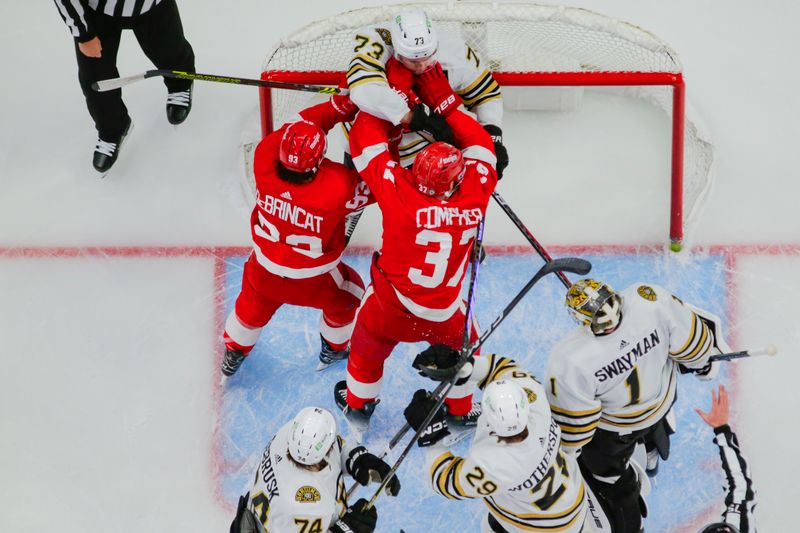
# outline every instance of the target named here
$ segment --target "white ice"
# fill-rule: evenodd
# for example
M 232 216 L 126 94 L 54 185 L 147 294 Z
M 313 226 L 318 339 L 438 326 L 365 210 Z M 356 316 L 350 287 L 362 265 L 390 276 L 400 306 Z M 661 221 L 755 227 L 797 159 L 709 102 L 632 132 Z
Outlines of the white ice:
M 164 120 L 164 85 L 154 79 L 131 86 L 123 96 L 136 125 L 111 173 L 102 181 L 90 166 L 95 134 L 78 86 L 72 41 L 52 2 L 5 2 L 0 17 L 4 81 L 0 86 L 0 254 L 0 531 L 190 531 L 226 531 L 232 512 L 218 495 L 214 442 L 218 396 L 219 316 L 215 316 L 219 270 L 213 248 L 248 246 L 247 209 L 239 187 L 241 168 L 240 135 L 258 111 L 254 88 L 196 83 L 194 107 L 186 124 L 176 129 Z M 792 531 L 799 473 L 796 381 L 800 343 L 795 316 L 800 290 L 800 217 L 797 213 L 798 175 L 795 153 L 800 133 L 797 61 L 800 8 L 796 2 L 618 0 L 602 4 L 585 0 L 570 2 L 634 23 L 665 39 L 682 55 L 690 101 L 704 120 L 716 144 L 715 186 L 694 229 L 694 243 L 703 246 L 731 245 L 737 253 L 729 272 L 735 316 L 731 326 L 734 348 L 749 348 L 774 342 L 781 350 L 776 359 L 738 362 L 737 427 L 759 491 L 757 514 L 762 533 Z M 668 119 L 655 111 L 609 99 L 589 99 L 589 114 L 510 117 L 506 135 L 513 167 L 499 188 L 542 242 L 549 245 L 619 244 L 632 245 L 666 242 Z M 375 2 L 303 2 L 179 0 L 187 36 L 195 49 L 198 71 L 256 77 L 267 48 L 288 31 L 317 19 Z M 128 32 L 121 45 L 118 68 L 123 76 L 153 68 Z M 498 224 L 486 232 L 489 244 L 517 244 L 523 242 L 498 211 L 493 215 Z M 356 243 L 368 245 L 378 240 L 368 217 L 359 226 Z M 709 486 L 709 498 L 721 500 L 721 489 Z M 630 125 L 610 132 L 611 119 Z

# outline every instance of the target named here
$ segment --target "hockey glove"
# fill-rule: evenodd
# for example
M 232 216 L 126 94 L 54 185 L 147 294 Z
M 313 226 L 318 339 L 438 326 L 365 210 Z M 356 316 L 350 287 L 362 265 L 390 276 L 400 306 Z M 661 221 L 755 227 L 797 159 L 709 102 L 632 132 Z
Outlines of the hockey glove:
M 425 350 L 417 355 L 412 364 L 412 367 L 419 371 L 420 375 L 427 377 L 435 381 L 450 381 L 455 375 L 457 366 L 460 361 L 460 356 L 459 352 L 448 346 L 443 344 L 436 344 L 430 346 Z M 469 379 L 473 368 L 474 357 L 470 356 L 465 364 L 459 369 L 458 378 L 455 384 L 457 386 L 465 384 Z
M 362 498 L 357 501 L 354 505 L 350 506 L 342 517 L 329 528 L 330 533 L 373 533 L 375 529 L 377 521 L 377 512 L 375 507 L 366 510 L 367 500 Z
M 719 370 L 719 364 L 718 360 L 713 362 L 710 362 L 703 367 L 699 369 L 694 371 L 695 376 L 702 381 L 710 381 L 714 379 L 718 376 Z
M 404 415 L 409 425 L 417 431 L 419 431 L 425 419 L 434 407 L 437 402 L 434 396 L 430 393 L 422 389 L 416 391 L 411 402 L 404 411 Z M 435 444 L 445 437 L 450 434 L 446 420 L 446 416 L 444 408 L 440 406 L 440 408 L 429 423 L 422 432 L 417 443 L 421 447 L 431 446 Z
M 389 465 L 362 446 L 354 448 L 350 453 L 346 463 L 346 467 L 349 474 L 360 484 L 366 486 L 370 480 L 380 483 L 382 482 L 391 469 Z M 386 490 L 390 496 L 396 496 L 400 490 L 400 483 L 397 477 L 394 475 L 387 485 Z
M 434 66 L 423 73 L 415 77 L 414 89 L 419 98 L 437 114 L 446 117 L 460 106 L 462 102 L 461 98 L 454 92 L 440 64 L 437 62 Z
M 411 121 L 409 122 L 408 128 L 413 131 L 426 131 L 432 135 L 435 140 L 445 142 L 452 145 L 455 141 L 452 130 L 443 117 L 435 114 L 429 114 L 424 105 L 418 104 L 413 108 Z
M 495 153 L 497 159 L 496 168 L 498 179 L 502 179 L 504 170 L 508 166 L 509 160 L 508 152 L 503 143 L 503 136 L 501 128 L 495 125 L 488 124 L 483 127 L 491 137 L 494 145 Z
M 247 503 L 249 499 L 249 492 L 242 496 L 240 496 L 237 508 L 237 513 L 230 527 L 230 533 L 263 533 L 264 531 L 263 527 L 253 513 L 253 512 L 247 509 Z

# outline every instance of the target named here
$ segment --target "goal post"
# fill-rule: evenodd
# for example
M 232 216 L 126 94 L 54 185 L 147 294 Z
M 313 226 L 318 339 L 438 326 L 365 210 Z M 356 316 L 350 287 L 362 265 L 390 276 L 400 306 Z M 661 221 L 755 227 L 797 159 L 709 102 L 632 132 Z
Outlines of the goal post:
M 453 1 L 449 2 L 400 4 L 349 11 L 325 20 L 312 23 L 282 39 L 265 60 L 260 78 L 267 80 L 336 86 L 344 79 L 344 72 L 351 57 L 353 35 L 360 28 L 389 20 L 400 9 L 414 7 L 426 10 L 439 31 L 457 34 L 481 56 L 502 88 L 565 88 L 617 87 L 628 96 L 643 99 L 659 107 L 671 116 L 671 146 L 669 238 L 671 249 L 678 251 L 682 245 L 686 226 L 697 210 L 710 185 L 710 170 L 713 159 L 713 146 L 700 126 L 686 114 L 685 88 L 681 65 L 675 51 L 659 38 L 636 26 L 580 8 L 519 3 Z M 279 89 L 260 88 L 261 136 L 278 127 L 299 110 L 314 102 L 313 95 Z M 519 109 L 551 109 L 553 104 L 523 95 L 510 101 L 504 93 L 504 104 Z M 561 98 L 556 105 L 572 105 L 571 98 Z

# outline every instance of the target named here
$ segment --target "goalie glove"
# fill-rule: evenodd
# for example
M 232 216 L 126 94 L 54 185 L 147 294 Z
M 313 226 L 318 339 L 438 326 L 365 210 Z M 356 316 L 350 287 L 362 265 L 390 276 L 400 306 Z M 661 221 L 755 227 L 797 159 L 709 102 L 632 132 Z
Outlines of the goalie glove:
M 434 66 L 415 77 L 414 89 L 419 98 L 437 114 L 446 117 L 458 108 L 462 102 L 461 98 L 454 92 L 440 64 L 437 61 Z
M 425 350 L 417 355 L 412 364 L 412 367 L 419 371 L 420 375 L 427 377 L 435 381 L 450 381 L 456 374 L 456 368 L 460 361 L 460 356 L 459 352 L 448 346 L 443 344 L 436 344 L 430 346 Z M 468 361 L 458 370 L 458 378 L 455 383 L 456 387 L 467 383 L 472 373 L 474 357 L 469 355 Z
M 347 509 L 346 513 L 329 528 L 329 533 L 373 533 L 375 529 L 377 521 L 377 512 L 374 506 L 366 510 L 367 500 L 362 498 Z
M 443 117 L 435 114 L 429 114 L 426 108 L 423 104 L 416 104 L 412 111 L 412 117 L 407 126 L 411 131 L 426 131 L 432 135 L 435 140 L 444 142 L 453 145 L 455 141 L 452 130 Z
M 358 446 L 351 451 L 345 465 L 348 473 L 359 483 L 364 486 L 368 484 L 370 480 L 381 483 L 391 470 L 389 465 L 381 459 L 371 453 L 363 446 Z M 398 478 L 393 475 L 392 479 L 387 483 L 386 490 L 390 496 L 397 496 L 400 490 L 400 483 Z
M 503 173 L 509 162 L 508 152 L 503 143 L 503 136 L 501 128 L 495 125 L 489 124 L 483 126 L 485 130 L 491 136 L 494 145 L 495 153 L 497 159 L 496 168 L 498 179 L 502 179 Z
M 422 389 L 415 392 L 412 400 L 404 411 L 404 416 L 409 425 L 417 431 L 419 431 L 425 419 L 437 403 L 436 398 L 430 393 Z M 450 434 L 446 419 L 446 415 L 443 405 L 440 408 L 419 436 L 418 445 L 422 447 L 430 446 L 435 444 L 445 437 Z

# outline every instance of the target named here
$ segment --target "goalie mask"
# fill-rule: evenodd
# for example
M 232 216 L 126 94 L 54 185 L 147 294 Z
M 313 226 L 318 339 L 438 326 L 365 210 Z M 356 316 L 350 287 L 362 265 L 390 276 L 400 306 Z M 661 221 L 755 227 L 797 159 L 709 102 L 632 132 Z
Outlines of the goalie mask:
M 530 407 L 528 396 L 521 386 L 512 381 L 498 380 L 488 384 L 484 390 L 482 402 L 482 411 L 492 433 L 500 437 L 509 437 L 520 434 L 527 426 Z
M 327 410 L 317 407 L 306 407 L 300 411 L 293 421 L 288 436 L 288 450 L 293 460 L 304 465 L 316 465 L 327 456 L 336 439 L 336 423 L 332 414 Z
M 619 325 L 621 321 L 621 297 L 608 285 L 593 279 L 584 279 L 577 282 L 570 287 L 566 297 L 566 304 L 573 318 L 580 324 L 589 327 L 594 335 L 603 335 L 613 332 Z

